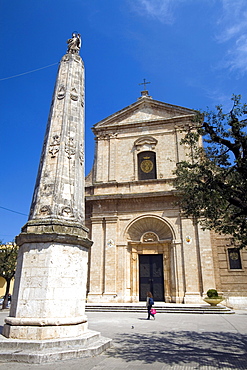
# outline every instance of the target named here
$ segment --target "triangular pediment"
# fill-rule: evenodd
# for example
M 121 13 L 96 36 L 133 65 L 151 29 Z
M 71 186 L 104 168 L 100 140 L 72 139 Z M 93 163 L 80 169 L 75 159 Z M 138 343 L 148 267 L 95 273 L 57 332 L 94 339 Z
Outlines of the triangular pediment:
M 119 111 L 97 123 L 94 127 L 95 130 L 100 129 L 109 128 L 113 126 L 121 126 L 130 125 L 143 122 L 168 121 L 172 119 L 177 118 L 187 117 L 195 114 L 194 110 L 165 103 L 155 100 L 149 97 L 145 97 L 140 99 L 136 102 L 129 106 Z

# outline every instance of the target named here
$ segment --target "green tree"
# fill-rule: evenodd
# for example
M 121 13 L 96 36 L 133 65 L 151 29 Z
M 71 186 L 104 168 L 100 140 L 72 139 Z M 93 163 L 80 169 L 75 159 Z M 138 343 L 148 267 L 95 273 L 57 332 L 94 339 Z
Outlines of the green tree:
M 203 113 L 198 113 L 181 141 L 181 145 L 185 145 L 188 150 L 186 160 L 177 163 L 175 185 L 180 195 L 180 206 L 186 217 L 191 217 L 200 223 L 203 228 L 213 230 L 220 234 L 231 235 L 233 244 L 241 248 L 247 245 L 247 129 L 247 105 L 241 103 L 241 96 L 234 94 L 232 108 L 229 113 L 224 113 L 221 105 L 216 107 L 215 111 L 207 111 Z M 204 149 L 200 143 L 202 137 L 205 144 Z
M 6 288 L 5 292 L 3 305 L 2 307 L 3 309 L 7 307 L 8 303 L 8 297 L 10 289 L 10 283 L 13 277 L 14 277 L 17 261 L 18 247 L 15 243 L 11 242 L 12 243 L 2 244 L 0 246 L 0 276 L 6 280 Z

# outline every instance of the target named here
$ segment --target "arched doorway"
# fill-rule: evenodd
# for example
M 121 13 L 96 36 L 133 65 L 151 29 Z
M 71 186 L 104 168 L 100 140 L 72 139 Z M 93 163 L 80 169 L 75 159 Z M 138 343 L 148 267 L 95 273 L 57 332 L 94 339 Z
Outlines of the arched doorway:
M 173 232 L 171 227 L 166 220 L 161 217 L 152 215 L 146 215 L 138 218 L 131 222 L 127 230 L 128 245 L 131 257 L 131 295 L 134 301 L 141 301 L 146 300 L 146 291 L 152 291 L 155 301 L 162 301 L 171 302 L 176 289 L 174 276 L 175 272 L 174 259 L 172 249 Z

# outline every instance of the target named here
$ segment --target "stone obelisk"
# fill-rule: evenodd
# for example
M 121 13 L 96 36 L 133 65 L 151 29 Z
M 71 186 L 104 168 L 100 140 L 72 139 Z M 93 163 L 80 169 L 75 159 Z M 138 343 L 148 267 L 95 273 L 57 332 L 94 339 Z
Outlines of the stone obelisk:
M 79 54 L 81 39 L 79 34 L 74 33 L 68 41 L 68 51 L 62 58 L 60 63 L 51 106 L 37 178 L 28 222 L 17 237 L 16 241 L 20 248 L 19 252 L 13 297 L 9 316 L 5 322 L 3 333 L 4 337 L 26 340 L 41 340 L 78 337 L 87 331 L 87 318 L 85 314 L 85 307 L 88 255 L 88 251 L 92 243 L 88 238 L 88 229 L 83 225 L 84 221 L 84 64 Z

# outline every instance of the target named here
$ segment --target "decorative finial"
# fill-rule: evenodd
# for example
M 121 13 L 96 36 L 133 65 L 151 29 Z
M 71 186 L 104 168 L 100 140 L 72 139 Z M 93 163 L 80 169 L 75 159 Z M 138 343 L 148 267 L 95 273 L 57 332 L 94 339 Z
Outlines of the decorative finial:
M 144 89 L 145 90 L 141 91 L 141 97 L 137 99 L 140 99 L 144 97 L 152 98 L 149 96 L 149 95 L 148 91 L 146 87 L 146 85 L 151 83 L 152 82 L 147 82 L 145 78 L 143 80 L 144 82 L 143 83 L 139 83 L 139 85 L 144 85 Z
M 144 85 L 144 91 L 148 91 L 146 89 L 146 85 L 151 83 L 152 82 L 147 82 L 145 78 L 142 80 L 145 82 L 138 84 L 140 85 Z
M 72 33 L 72 38 L 68 39 L 67 42 L 68 46 L 67 53 L 74 54 L 79 54 L 79 53 L 81 46 L 81 35 L 79 33 L 75 32 Z

